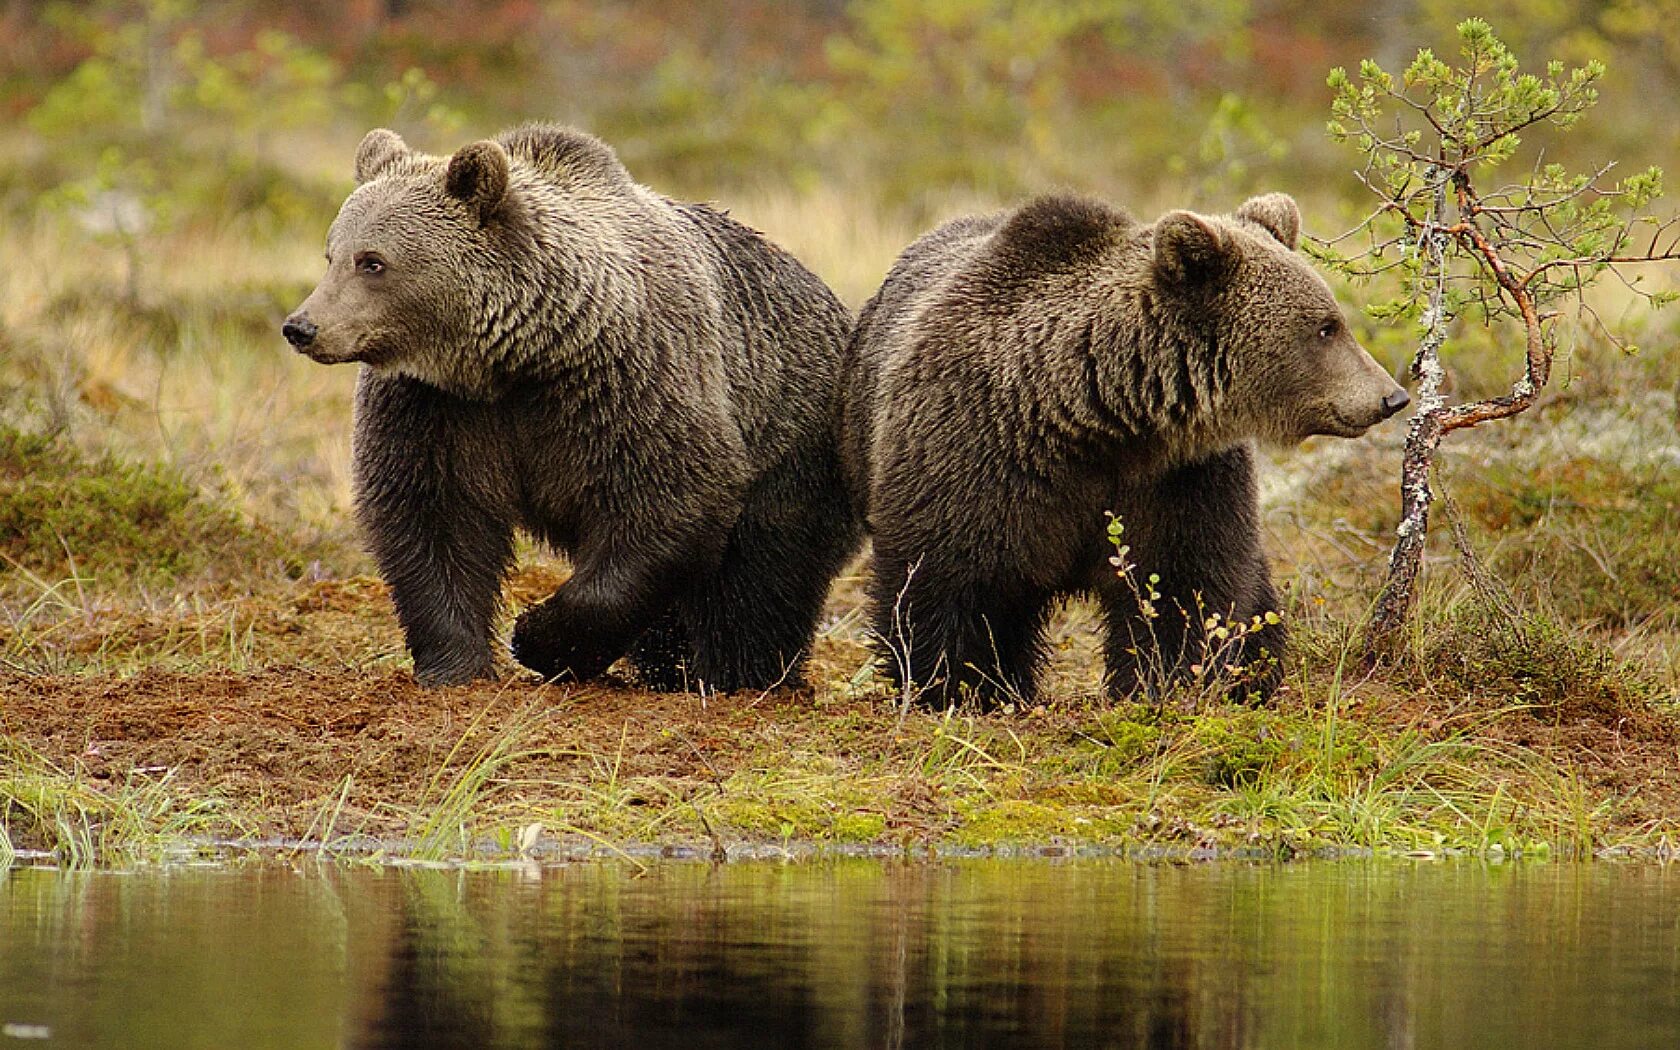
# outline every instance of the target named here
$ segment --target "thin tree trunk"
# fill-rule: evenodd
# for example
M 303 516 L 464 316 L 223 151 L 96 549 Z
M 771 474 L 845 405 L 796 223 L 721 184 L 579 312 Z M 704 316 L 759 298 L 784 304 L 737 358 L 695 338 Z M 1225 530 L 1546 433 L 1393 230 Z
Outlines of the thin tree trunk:
M 1434 455 L 1444 432 L 1441 421 L 1445 401 L 1441 389 L 1446 375 L 1438 357 L 1451 320 L 1445 308 L 1446 270 L 1444 250 L 1449 172 L 1437 168 L 1432 174 L 1438 180 L 1429 215 L 1420 232 L 1417 248 L 1424 256 L 1423 280 L 1431 282 L 1428 305 L 1423 316 L 1424 335 L 1413 363 L 1413 372 L 1419 381 L 1418 406 L 1409 423 L 1401 474 L 1401 516 L 1386 578 L 1366 634 L 1365 647 L 1368 659 L 1390 654 L 1415 602 L 1416 582 L 1422 566 L 1432 494 L 1430 478 Z
M 1476 224 L 1477 206 L 1460 183 L 1457 193 L 1457 222 L 1447 225 L 1447 189 L 1454 181 L 1450 173 L 1436 169 L 1439 180 L 1428 217 L 1419 231 L 1419 250 L 1425 252 L 1424 279 L 1433 281 L 1423 321 L 1425 332 L 1412 368 L 1419 381 L 1419 406 L 1409 426 L 1401 477 L 1402 512 L 1388 574 L 1365 635 L 1365 655 L 1368 662 L 1394 653 L 1399 634 L 1415 606 L 1417 581 L 1422 565 L 1432 494 L 1429 478 L 1437 448 L 1446 433 L 1521 413 L 1531 407 L 1549 380 L 1553 352 L 1542 331 L 1546 319 L 1541 316 L 1524 280 L 1512 272 Z M 1446 272 L 1445 249 L 1449 239 L 1456 239 L 1491 275 L 1521 316 L 1525 332 L 1525 370 L 1508 395 L 1448 407 L 1440 390 L 1446 376 L 1438 358 L 1451 318 L 1445 306 Z
M 1412 417 L 1405 446 L 1401 470 L 1402 514 L 1386 580 L 1376 604 L 1366 637 L 1366 652 L 1372 658 L 1391 654 L 1415 603 L 1417 579 L 1421 571 L 1426 542 L 1429 510 L 1434 496 L 1428 479 L 1443 431 L 1438 413 L 1420 413 Z

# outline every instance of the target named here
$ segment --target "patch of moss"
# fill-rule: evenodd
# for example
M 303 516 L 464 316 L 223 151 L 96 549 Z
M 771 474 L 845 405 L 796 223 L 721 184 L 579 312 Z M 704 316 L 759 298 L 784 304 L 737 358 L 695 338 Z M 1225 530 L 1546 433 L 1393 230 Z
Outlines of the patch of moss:
M 706 805 L 713 819 L 735 832 L 752 838 L 773 838 L 836 842 L 876 842 L 886 837 L 887 818 L 866 789 L 842 777 L 817 776 L 801 772 L 788 779 L 760 774 L 739 774 L 731 778 L 723 795 Z
M 1203 777 L 1209 785 L 1232 788 L 1252 783 L 1276 766 L 1295 746 L 1294 734 L 1288 732 L 1270 712 L 1239 709 L 1229 713 L 1222 712 L 1205 714 L 1193 724 L 1192 731 L 1196 740 L 1207 750 Z
M 864 843 L 878 841 L 884 838 L 886 831 L 886 819 L 884 815 L 876 812 L 855 811 L 835 815 L 830 826 L 830 837 L 835 841 Z
M 1049 805 L 1025 799 L 983 799 L 959 800 L 956 806 L 961 822 L 950 837 L 956 844 L 971 846 L 988 846 L 1002 844 L 1043 843 L 1052 839 L 1089 834 L 1089 829 L 1075 825 L 1074 816 L 1066 807 Z
M 122 462 L 109 455 L 86 457 L 61 440 L 0 427 L 0 550 L 9 560 L 47 579 L 65 573 L 72 558 L 81 576 L 103 578 L 114 576 L 151 582 L 170 582 L 226 563 L 247 571 L 254 556 L 275 554 L 274 547 L 232 509 L 199 492 L 177 475 L 161 467 Z
M 1141 707 L 1129 706 L 1121 709 L 1099 713 L 1087 723 L 1074 728 L 1066 767 L 1096 777 L 1119 777 L 1145 765 L 1157 755 L 1163 736 L 1163 728 L 1155 712 Z
M 1152 755 L 1158 748 L 1162 735 L 1162 725 L 1153 712 L 1146 709 L 1132 707 L 1125 709 L 1101 713 L 1095 720 L 1094 732 L 1089 735 L 1102 739 L 1117 762 L 1134 763 Z

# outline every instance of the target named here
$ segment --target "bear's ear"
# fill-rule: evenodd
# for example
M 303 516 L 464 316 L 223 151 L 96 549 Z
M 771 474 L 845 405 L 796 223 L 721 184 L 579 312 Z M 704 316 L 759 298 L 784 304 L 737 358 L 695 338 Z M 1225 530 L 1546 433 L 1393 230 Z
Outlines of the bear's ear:
M 1284 193 L 1272 193 L 1252 198 L 1240 206 L 1235 214 L 1237 218 L 1258 224 L 1269 232 L 1287 248 L 1294 250 L 1297 246 L 1300 227 L 1300 217 L 1298 207 L 1293 198 Z
M 410 149 L 398 134 L 388 129 L 378 128 L 367 133 L 357 150 L 354 170 L 357 183 L 364 184 L 378 176 L 392 164 L 410 154 Z
M 1153 263 L 1159 278 L 1172 285 L 1188 285 L 1200 283 L 1216 276 L 1226 268 L 1228 249 L 1224 233 L 1204 218 L 1188 211 L 1174 211 L 1157 220 L 1154 235 Z
M 446 192 L 474 208 L 481 222 L 487 220 L 501 204 L 508 190 L 510 162 L 507 153 L 501 145 L 491 140 L 482 140 L 465 146 L 452 156 L 448 164 L 445 180 Z

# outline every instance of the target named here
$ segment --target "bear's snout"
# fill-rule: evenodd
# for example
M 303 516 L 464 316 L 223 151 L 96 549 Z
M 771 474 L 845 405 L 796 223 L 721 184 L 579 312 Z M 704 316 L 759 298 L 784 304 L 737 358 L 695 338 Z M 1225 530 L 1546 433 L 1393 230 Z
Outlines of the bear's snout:
M 1330 367 L 1333 371 L 1326 381 L 1329 392 L 1327 409 L 1334 422 L 1313 433 L 1345 437 L 1358 437 L 1367 430 L 1395 416 L 1411 403 L 1410 395 L 1381 364 L 1353 340 L 1348 339 L 1339 348 Z
M 318 332 L 318 326 L 303 316 L 294 316 L 286 320 L 282 327 L 282 334 L 289 344 L 300 351 L 312 346 Z

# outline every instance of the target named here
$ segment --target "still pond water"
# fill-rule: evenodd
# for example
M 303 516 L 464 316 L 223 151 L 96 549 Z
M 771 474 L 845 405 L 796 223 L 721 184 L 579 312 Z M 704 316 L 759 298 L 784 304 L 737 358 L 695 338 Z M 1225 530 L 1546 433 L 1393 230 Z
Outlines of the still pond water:
M 658 864 L 646 870 L 607 864 L 487 871 L 251 867 L 70 874 L 33 868 L 0 872 L 0 1047 L 242 1048 L 383 1047 L 1326 1047 L 1652 1048 L 1680 1046 L 1680 870 L 1651 865 L 1320 862 L 1283 865 L 1001 861 L 915 864 L 850 861 L 818 864 Z

